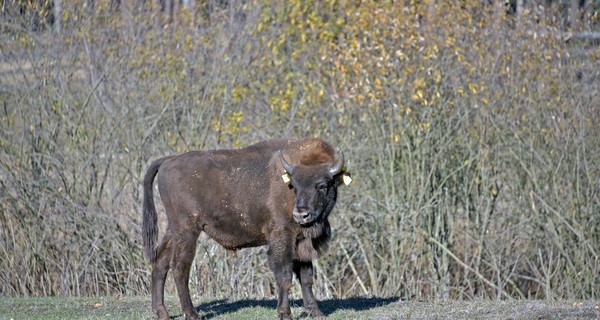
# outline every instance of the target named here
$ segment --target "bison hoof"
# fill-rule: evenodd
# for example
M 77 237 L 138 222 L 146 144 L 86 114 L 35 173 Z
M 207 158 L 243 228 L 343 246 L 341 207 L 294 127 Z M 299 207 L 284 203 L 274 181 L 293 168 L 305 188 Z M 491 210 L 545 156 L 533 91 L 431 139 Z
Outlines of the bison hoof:
M 293 320 L 292 316 L 291 315 L 291 314 L 284 313 L 280 313 L 279 315 L 279 319 L 282 320 Z
M 162 308 L 157 308 L 157 310 L 155 310 L 155 312 L 159 320 L 168 320 L 170 319 L 168 313 L 164 307 Z
M 317 308 L 313 308 L 309 309 L 306 309 L 306 311 L 310 317 L 315 318 L 319 318 L 324 319 L 325 317 L 325 315 Z
M 202 320 L 202 317 L 197 314 L 198 313 L 195 313 L 187 315 L 185 317 L 186 320 Z

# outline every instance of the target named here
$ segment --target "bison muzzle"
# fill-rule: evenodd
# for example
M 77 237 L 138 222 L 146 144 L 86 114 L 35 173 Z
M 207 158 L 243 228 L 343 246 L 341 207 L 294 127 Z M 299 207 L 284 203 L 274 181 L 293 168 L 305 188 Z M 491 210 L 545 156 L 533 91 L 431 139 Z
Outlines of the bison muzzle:
M 151 164 L 144 178 L 143 223 L 143 236 L 144 254 L 152 265 L 152 308 L 161 320 L 169 318 L 164 302 L 164 286 L 168 270 L 172 269 L 182 309 L 187 319 L 201 319 L 191 301 L 188 285 L 190 268 L 195 255 L 197 239 L 202 231 L 225 248 L 231 250 L 266 245 L 269 265 L 274 273 L 278 288 L 277 311 L 280 319 L 292 319 L 288 296 L 294 273 L 300 282 L 304 306 L 311 317 L 323 317 L 312 292 L 313 276 L 313 261 L 327 247 L 330 237 L 328 217 L 336 202 L 338 185 L 349 181 L 349 175 L 345 169 L 343 156 L 337 156 L 331 145 L 319 139 L 297 140 L 268 140 L 242 149 L 198 151 L 158 159 Z M 157 215 L 153 197 L 153 183 L 155 176 L 169 225 L 157 246 L 158 237 Z

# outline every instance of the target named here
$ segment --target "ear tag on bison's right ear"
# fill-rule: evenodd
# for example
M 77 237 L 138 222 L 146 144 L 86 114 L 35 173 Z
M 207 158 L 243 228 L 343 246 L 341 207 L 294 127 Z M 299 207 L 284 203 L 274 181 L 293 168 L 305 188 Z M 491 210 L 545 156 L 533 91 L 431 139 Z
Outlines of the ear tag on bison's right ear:
M 291 181 L 289 173 L 286 172 L 286 173 L 281 176 L 283 180 L 286 184 L 289 184 L 290 180 Z

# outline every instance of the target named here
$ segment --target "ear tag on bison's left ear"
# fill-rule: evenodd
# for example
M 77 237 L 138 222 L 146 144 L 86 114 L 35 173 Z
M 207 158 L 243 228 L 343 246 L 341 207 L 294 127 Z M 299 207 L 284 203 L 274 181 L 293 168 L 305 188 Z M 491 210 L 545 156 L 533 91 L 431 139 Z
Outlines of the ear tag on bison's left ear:
M 289 184 L 290 180 L 291 181 L 289 173 L 286 172 L 286 173 L 281 176 L 283 180 L 286 184 Z
M 346 185 L 350 185 L 352 181 L 352 179 L 349 173 L 345 172 L 344 172 L 342 176 L 343 183 Z
M 344 184 L 345 185 L 349 185 L 352 181 L 352 180 L 351 176 L 349 172 L 347 172 L 348 169 L 346 165 L 345 164 L 342 168 L 342 181 Z

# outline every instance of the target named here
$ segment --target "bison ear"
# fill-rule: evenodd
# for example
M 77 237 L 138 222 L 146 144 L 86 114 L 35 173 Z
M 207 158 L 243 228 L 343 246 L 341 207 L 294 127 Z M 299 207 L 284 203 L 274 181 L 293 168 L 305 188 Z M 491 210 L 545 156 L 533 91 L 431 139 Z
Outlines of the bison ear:
M 349 185 L 352 183 L 353 179 L 351 178 L 351 174 L 347 171 L 347 167 L 344 165 L 341 171 L 338 175 L 334 177 L 335 185 L 337 187 L 343 184 L 344 185 Z

